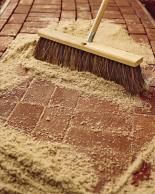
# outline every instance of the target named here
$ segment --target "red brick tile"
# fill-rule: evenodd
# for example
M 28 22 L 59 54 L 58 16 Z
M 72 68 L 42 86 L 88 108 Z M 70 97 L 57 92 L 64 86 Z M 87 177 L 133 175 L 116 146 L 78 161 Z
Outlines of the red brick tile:
M 130 5 L 129 1 L 125 0 L 127 1 L 121 0 L 115 0 L 116 4 L 119 6 L 130 6 Z
M 125 20 L 123 19 L 112 19 L 112 22 L 118 24 L 125 24 Z
M 5 24 L 7 20 L 5 19 L 0 19 L 0 31 L 2 29 Z
M 43 13 L 41 12 L 48 13 L 52 13 L 54 11 L 60 10 L 61 6 L 60 8 L 60 5 L 54 4 L 50 5 L 33 5 L 32 10 L 31 8 L 31 12 L 40 12 Z
M 55 85 L 47 81 L 40 80 L 36 80 L 32 82 L 23 100 L 25 102 L 33 103 L 34 104 L 47 105 L 53 92 L 54 92 L 55 86 Z
M 42 113 L 43 109 L 43 107 L 38 105 L 34 105 L 27 103 L 19 103 L 14 110 L 11 116 L 8 121 L 8 124 L 15 127 L 22 129 L 25 129 L 27 131 L 32 131 L 32 129 L 34 129 Z
M 129 128 L 130 127 L 131 127 L 130 123 L 129 123 L 127 118 L 126 120 L 126 115 L 123 111 L 119 111 L 117 106 L 115 106 L 108 102 L 107 101 L 99 100 L 96 98 L 92 97 L 86 98 L 80 97 L 79 99 L 71 121 L 71 126 L 77 127 L 77 128 L 85 130 L 89 130 L 104 131 L 104 129 L 111 128 L 115 129 L 116 128 L 121 128 L 124 126 L 125 128 L 127 124 Z
M 132 37 L 136 42 L 145 43 L 149 44 L 149 41 L 147 35 L 135 34 L 130 34 Z
M 65 135 L 68 124 L 69 121 L 71 116 L 71 112 L 67 111 L 64 107 L 58 107 L 54 106 L 56 107 L 46 108 L 46 109 L 43 116 L 42 117 L 40 121 L 37 125 L 37 127 L 33 130 L 32 135 L 37 138 L 47 140 L 54 141 L 58 142 L 63 140 L 64 136 Z
M 148 19 L 142 19 L 141 21 L 144 27 L 147 28 L 152 28 L 153 29 L 154 28 L 155 30 L 155 25 L 153 25 L 152 21 L 151 21 Z
M 34 2 L 35 6 L 36 4 L 47 5 L 53 4 L 58 5 L 62 4 L 61 3 L 61 0 L 35 0 Z
M 39 28 L 45 28 L 46 27 L 51 23 L 47 21 L 45 22 L 46 21 L 42 22 L 25 22 L 24 25 L 21 30 L 22 33 L 37 33 Z
M 139 19 L 125 19 L 126 24 L 129 25 L 136 25 L 134 26 L 138 25 L 142 25 Z
M 151 46 L 154 53 L 155 55 L 155 40 L 153 41 L 151 41 Z
M 80 110 L 92 112 L 92 111 L 100 113 L 103 111 L 105 112 L 116 113 L 118 112 L 118 106 L 113 104 L 109 102 L 107 104 L 107 101 L 99 99 L 99 98 L 92 96 L 87 96 L 89 97 L 83 96 L 81 96 L 78 101 L 78 103 L 76 107 L 77 112 L 79 110 Z
M 90 7 L 88 3 L 86 4 L 78 4 L 76 5 L 77 11 L 85 11 L 89 12 L 90 11 Z
M 129 21 L 127 20 L 131 21 L 130 20 L 137 22 L 140 22 L 140 20 L 137 16 L 136 14 L 123 14 L 123 18 L 124 16 L 125 20 Z
M 46 27 L 51 23 L 49 21 L 45 21 L 39 22 L 40 21 L 36 22 L 26 22 L 24 23 L 24 27 L 31 27 L 42 28 Z
M 67 11 L 75 11 L 75 2 L 73 1 L 74 2 L 70 1 L 62 1 L 62 10 Z
M 66 88 L 63 88 L 57 87 L 54 93 L 54 94 L 51 99 L 50 104 L 52 106 L 56 106 L 65 107 L 66 109 L 73 110 L 75 107 L 80 94 L 79 93 L 78 91 Z
M 13 14 L 9 20 L 8 23 L 15 24 L 22 24 L 26 18 L 27 14 Z
M 91 4 L 91 8 L 92 12 L 97 12 L 97 10 L 99 10 L 100 5 L 98 4 L 99 5 L 93 4 Z
M 104 18 L 111 19 L 122 19 L 122 16 L 119 11 L 105 11 Z M 93 17 L 95 18 L 97 13 L 97 9 L 96 11 L 93 11 Z
M 108 11 L 119 11 L 119 8 L 115 6 L 109 6 L 105 9 Z
M 148 14 L 147 16 L 146 12 L 143 12 L 145 11 L 140 8 L 134 8 L 137 16 L 140 18 L 144 18 L 142 19 L 147 20 L 148 18 Z
M 29 16 L 26 20 L 26 22 L 50 22 L 48 23 L 53 22 L 58 22 L 59 20 L 58 16 L 57 18 L 55 17 L 31 17 Z
M 128 138 L 128 135 L 118 134 L 114 133 L 111 131 L 107 131 L 101 132 L 103 131 L 96 132 L 89 129 L 90 130 L 86 130 L 80 129 L 76 127 L 71 127 L 65 140 L 65 142 L 73 145 L 77 146 L 82 149 L 87 149 L 95 147 L 95 146 L 101 148 L 100 152 L 102 149 L 103 148 L 107 149 L 109 148 L 118 152 L 123 153 L 127 152 L 131 145 L 131 139 Z
M 113 6 L 118 7 L 115 1 L 116 0 L 110 0 L 109 2 L 109 6 Z M 99 3 L 100 5 L 102 1 L 99 1 Z
M 25 92 L 25 90 L 19 87 L 18 89 L 18 87 L 16 88 L 11 91 L 7 92 L 3 94 L 0 94 L 0 116 L 6 118 L 7 118 L 15 106 L 18 101 L 19 103 L 20 98 L 21 99 Z
M 111 114 L 107 112 L 102 111 L 104 112 L 99 113 L 95 111 L 89 112 L 90 111 L 85 111 L 79 110 L 81 111 L 76 111 L 73 116 L 73 118 L 71 121 L 71 126 L 74 126 L 80 128 L 78 129 L 89 130 L 103 131 L 109 128 L 110 129 L 108 130 L 117 128 L 116 129 L 124 127 L 126 127 L 126 128 L 131 127 L 130 123 L 128 121 L 125 116 L 125 114 L 119 113 L 119 115 L 115 114 Z M 129 127 L 127 127 L 126 126 L 128 122 L 128 126 Z
M 33 2 L 33 0 L 20 0 L 19 5 L 31 5 Z
M 21 27 L 21 24 L 6 24 L 0 33 L 0 35 L 11 36 L 16 36 L 18 33 Z
M 77 14 L 77 18 L 80 19 L 92 19 L 92 17 L 91 12 L 85 11 L 78 11 Z
M 128 30 L 130 34 L 146 34 L 144 27 L 140 24 L 132 25 L 133 24 L 129 24 L 127 25 L 128 29 Z
M 12 37 L 0 36 L 0 52 L 4 52 L 10 43 L 12 42 L 13 38 Z
M 76 0 L 76 3 L 79 4 L 84 4 L 88 3 L 88 0 Z
M 105 11 L 104 18 L 111 19 L 122 19 L 122 16 L 119 11 Z
M 65 11 L 63 10 L 61 14 L 61 19 L 75 19 L 76 18 L 76 14 L 75 11 Z
M 146 28 L 146 30 L 149 40 L 154 41 L 155 41 L 155 29 L 152 29 Z
M 38 17 L 43 18 L 52 18 L 50 19 L 55 18 L 59 18 L 60 16 L 60 11 L 55 11 L 57 12 L 47 13 L 42 13 L 44 12 L 40 13 L 31 13 L 30 11 L 29 17 L 37 17 L 40 18 Z
M 27 33 L 34 34 L 38 33 L 38 29 L 40 28 L 36 27 L 23 26 L 23 27 L 20 32 L 23 33 Z
M 0 96 L 0 117 L 7 118 L 13 109 L 15 107 L 16 103 L 6 99 L 2 99 L 4 98 Z
M 121 11 L 121 13 L 126 14 L 135 14 L 135 10 L 134 12 L 133 8 L 129 7 L 124 6 L 126 7 L 122 6 L 124 7 L 120 6 L 119 7 Z
M 18 14 L 16 13 L 21 14 L 25 14 L 23 13 L 27 14 L 29 11 L 31 7 L 30 5 L 18 5 L 19 6 L 16 8 L 14 13 Z

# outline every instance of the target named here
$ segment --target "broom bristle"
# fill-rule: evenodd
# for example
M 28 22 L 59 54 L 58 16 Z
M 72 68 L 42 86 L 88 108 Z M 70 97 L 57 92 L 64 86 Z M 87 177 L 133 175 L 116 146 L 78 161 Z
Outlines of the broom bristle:
M 72 70 L 74 70 L 90 72 L 107 80 L 113 81 L 120 85 L 124 86 L 124 88 L 132 94 L 137 94 L 143 91 L 144 89 L 144 79 L 143 79 L 140 66 L 135 67 L 131 67 L 112 60 L 101 57 L 87 52 L 58 43 L 44 38 L 40 38 L 35 50 L 34 54 L 36 59 L 44 61 L 51 63 L 56 64 L 62 67 L 68 67 Z

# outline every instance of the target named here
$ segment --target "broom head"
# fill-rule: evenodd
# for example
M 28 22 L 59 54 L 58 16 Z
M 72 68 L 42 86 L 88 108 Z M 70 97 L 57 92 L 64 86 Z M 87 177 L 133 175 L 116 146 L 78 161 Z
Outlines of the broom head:
M 56 31 L 52 31 L 48 29 L 41 29 L 39 33 L 40 38 L 36 47 L 34 55 L 36 59 L 59 65 L 62 67 L 68 67 L 72 70 L 74 70 L 90 72 L 107 80 L 113 81 L 123 86 L 128 91 L 132 94 L 136 94 L 142 92 L 144 89 L 144 80 L 142 76 L 140 65 L 143 60 L 143 57 L 121 50 L 109 47 L 95 42 L 91 43 L 86 42 L 85 39 Z

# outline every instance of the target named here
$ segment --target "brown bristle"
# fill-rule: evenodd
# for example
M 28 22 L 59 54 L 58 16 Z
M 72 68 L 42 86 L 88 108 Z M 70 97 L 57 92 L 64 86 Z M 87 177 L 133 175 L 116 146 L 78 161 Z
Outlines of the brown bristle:
M 143 91 L 144 89 L 144 79 L 143 79 L 141 71 L 140 66 L 135 67 L 131 67 L 112 60 L 101 57 L 81 50 L 57 43 L 53 41 L 42 38 L 40 38 L 38 43 L 34 54 L 36 59 L 40 60 L 59 65 L 62 67 L 68 67 L 72 70 L 74 70 L 90 72 L 107 80 L 113 81 L 120 85 L 124 86 L 124 88 L 132 94 L 137 94 Z

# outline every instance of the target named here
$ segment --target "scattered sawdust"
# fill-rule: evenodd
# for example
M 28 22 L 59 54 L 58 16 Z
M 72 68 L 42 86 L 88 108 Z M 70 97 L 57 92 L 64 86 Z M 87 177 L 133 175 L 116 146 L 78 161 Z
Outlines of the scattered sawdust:
M 13 129 L 9 129 L 2 126 L 0 128 L 0 160 L 1 170 L 0 177 L 1 181 L 0 186 L 0 191 L 4 193 L 8 192 L 11 193 L 32 193 L 36 194 L 43 193 L 61 194 L 70 193 L 80 194 L 84 193 L 91 188 L 91 185 L 96 183 L 96 177 L 89 160 L 86 156 L 79 154 L 72 148 L 67 146 L 56 144 L 46 144 L 35 142 L 19 134 Z M 89 73 L 83 73 L 61 68 L 56 65 L 49 64 L 45 62 L 38 61 L 33 58 L 33 52 L 38 40 L 38 36 L 36 35 L 20 34 L 16 39 L 0 61 L 0 90 L 3 90 L 9 87 L 13 87 L 24 80 L 26 77 L 33 76 L 37 76 L 44 79 L 48 79 L 61 86 L 79 90 L 89 95 L 96 95 L 121 106 L 128 109 L 141 104 L 141 101 L 136 97 L 131 96 L 120 86 L 112 82 L 105 81 L 105 80 Z M 106 21 L 101 26 L 95 40 L 100 44 L 104 44 L 145 56 L 142 66 L 147 66 L 148 63 L 154 63 L 154 58 L 152 52 L 148 45 L 140 44 L 135 43 L 127 34 L 127 33 L 121 26 L 110 23 Z M 65 22 L 58 25 L 54 22 L 52 28 L 79 36 L 86 36 L 91 26 L 91 21 L 80 21 L 74 22 Z M 130 168 L 128 172 L 123 177 L 119 183 L 115 188 L 111 185 L 111 193 L 115 193 L 124 192 L 121 189 L 130 178 L 133 171 L 139 167 L 143 157 L 142 155 Z M 25 76 L 17 75 L 17 68 L 25 69 L 29 73 Z M 121 128 L 116 131 L 120 133 Z M 51 121 L 48 117 L 46 121 Z M 86 123 L 80 123 L 83 125 Z M 128 134 L 128 131 L 124 131 Z
M 110 82 L 91 74 L 82 72 L 72 71 L 66 68 L 60 68 L 59 66 L 50 64 L 36 60 L 33 56 L 33 52 L 35 47 L 37 43 L 38 37 L 37 35 L 19 34 L 19 35 L 5 54 L 3 58 L 0 63 L 1 72 L 0 81 L 1 82 L 0 89 L 1 90 L 18 83 L 23 79 L 23 77 L 16 75 L 16 68 L 19 67 L 27 70 L 29 75 L 36 75 L 45 79 L 48 79 L 57 84 L 63 86 L 75 89 L 80 90 L 85 93 L 91 95 L 95 95 L 103 98 L 109 101 L 116 103 L 125 108 L 129 109 L 136 106 L 142 106 L 141 100 L 137 97 L 134 97 L 130 95 L 120 86 L 112 82 Z M 138 54 L 143 55 L 145 59 L 143 63 L 152 63 L 154 59 L 152 52 L 148 45 L 138 44 L 133 41 L 128 35 L 124 28 L 119 25 L 113 24 L 106 20 L 101 26 L 95 40 L 97 42 L 100 44 L 106 44 L 118 48 L 132 52 Z M 64 32 L 73 34 L 77 36 L 81 36 L 85 37 L 91 27 L 92 21 L 65 21 L 67 22 L 53 23 L 51 27 Z
M 70 146 L 61 144 L 53 144 L 46 142 L 46 143 L 33 140 L 32 138 L 10 127 L 6 127 L 0 122 L 0 193 L 19 194 L 83 194 L 92 193 L 92 189 L 96 184 L 98 180 L 90 160 L 85 154 L 80 153 Z
M 155 139 L 153 139 L 149 144 L 144 146 L 142 151 L 137 158 L 129 167 L 127 171 L 118 179 L 114 183 L 110 182 L 104 187 L 104 192 L 103 190 L 102 194 L 143 194 L 154 194 L 155 192 Z M 137 171 L 141 166 L 144 161 L 151 165 L 152 169 L 151 172 L 151 176 L 149 180 L 144 181 L 139 184 L 139 186 L 135 186 L 132 184 L 132 177 L 133 173 Z

